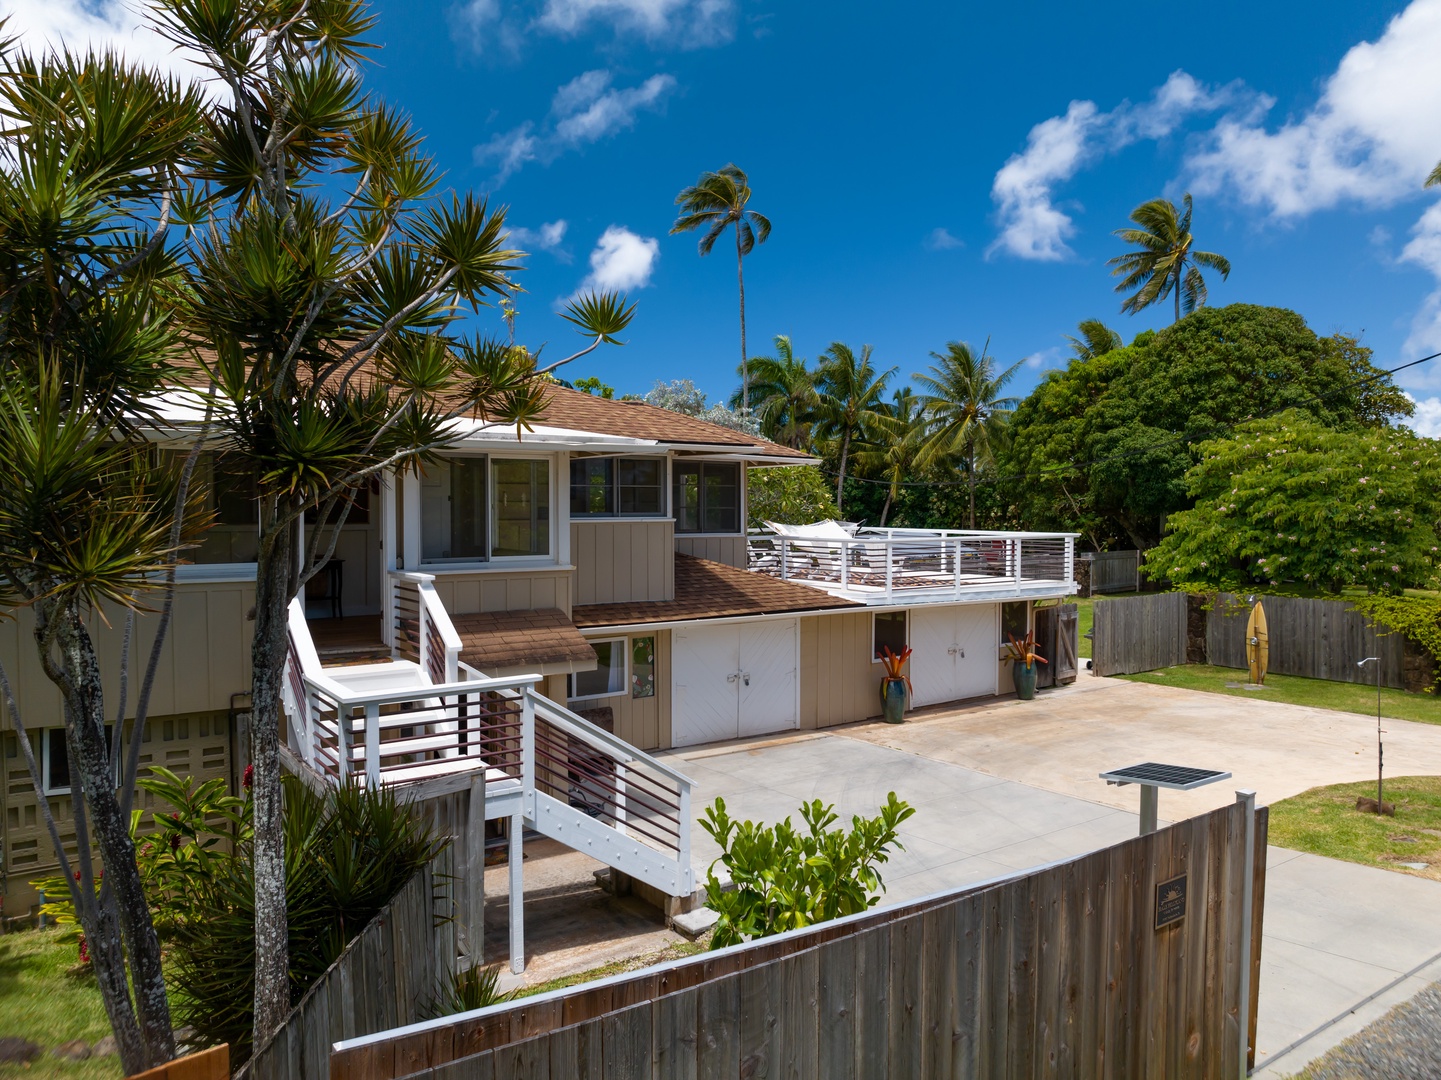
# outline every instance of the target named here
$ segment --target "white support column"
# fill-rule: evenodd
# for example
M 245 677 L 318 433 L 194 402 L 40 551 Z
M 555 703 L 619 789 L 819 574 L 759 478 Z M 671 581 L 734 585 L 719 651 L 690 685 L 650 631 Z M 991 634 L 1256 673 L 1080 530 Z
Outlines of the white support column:
M 367 784 L 372 790 L 378 790 L 380 786 L 380 755 L 379 704 L 372 703 L 365 705 L 365 764 Z
M 954 547 L 954 581 L 956 594 L 959 597 L 962 587 L 962 542 L 959 538 L 953 541 Z
M 687 891 L 693 891 L 695 886 L 693 869 L 691 865 L 691 792 L 689 784 L 679 784 L 678 859 L 681 877 L 680 885 Z
M 509 910 L 508 914 L 510 945 L 510 970 L 517 975 L 523 973 L 525 965 L 524 952 L 523 877 L 523 849 L 522 840 L 524 820 L 520 814 L 511 816 L 508 856 L 509 891 Z
M 405 569 L 409 571 L 419 571 L 421 566 L 421 485 L 419 477 L 409 472 L 402 472 L 398 478 L 401 483 L 400 506 L 404 521 L 402 554 Z
M 1023 578 L 1022 565 L 1022 548 L 1023 542 L 1020 538 L 1012 539 L 1014 584 L 1018 595 L 1021 590 Z
M 380 503 L 382 523 L 381 534 L 381 560 L 382 640 L 393 649 L 395 644 L 394 627 L 394 589 L 390 574 L 398 568 L 399 553 L 397 549 L 398 537 L 396 475 L 392 470 L 381 473 Z
M 1064 575 L 1065 581 L 1068 585 L 1074 582 L 1075 553 L 1073 537 L 1067 537 L 1063 539 L 1064 546 Z
M 618 762 L 615 767 L 616 789 L 616 830 L 623 836 L 627 834 L 627 790 L 626 771 L 624 765 Z

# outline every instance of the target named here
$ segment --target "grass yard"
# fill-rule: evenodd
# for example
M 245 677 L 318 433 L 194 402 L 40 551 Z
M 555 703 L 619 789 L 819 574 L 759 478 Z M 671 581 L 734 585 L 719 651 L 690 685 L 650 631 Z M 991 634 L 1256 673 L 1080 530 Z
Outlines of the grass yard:
M 519 990 L 516 997 L 529 997 L 594 981 L 627 972 L 634 971 L 694 955 L 707 949 L 708 938 L 693 942 L 679 942 L 673 943 L 658 951 L 606 964 L 595 968 L 565 976 Z
M 118 1078 L 123 1075 L 117 1055 L 71 1063 L 56 1058 L 49 1051 L 78 1037 L 92 1044 L 111 1032 L 93 976 L 72 976 L 68 972 L 77 962 L 76 944 L 58 940 L 60 930 L 46 929 L 0 935 L 0 1035 L 22 1037 L 41 1046 L 46 1054 L 31 1064 L 0 1064 L 0 1078 L 85 1078 L 91 1080 Z
M 1081 598 L 1072 596 L 1067 598 L 1064 602 L 1077 604 L 1078 610 L 1078 656 L 1083 659 L 1088 659 L 1092 657 L 1092 641 L 1087 635 L 1091 632 L 1094 622 L 1094 598 Z
M 1317 787 L 1270 806 L 1269 840 L 1271 844 L 1441 881 L 1441 776 L 1386 778 L 1385 799 L 1396 804 L 1395 818 L 1356 811 L 1355 802 L 1358 795 L 1376 797 L 1375 781 Z M 1403 865 L 1407 863 L 1424 864 L 1424 868 Z
M 1376 691 L 1374 686 L 1300 677 L 1268 674 L 1263 690 L 1248 690 L 1241 687 L 1249 679 L 1245 670 L 1202 665 L 1184 665 L 1149 672 L 1117 677 L 1133 681 L 1350 712 L 1374 716 L 1376 712 Z M 1382 688 L 1382 716 L 1389 718 L 1441 724 L 1441 698 L 1434 694 L 1409 693 L 1398 689 Z

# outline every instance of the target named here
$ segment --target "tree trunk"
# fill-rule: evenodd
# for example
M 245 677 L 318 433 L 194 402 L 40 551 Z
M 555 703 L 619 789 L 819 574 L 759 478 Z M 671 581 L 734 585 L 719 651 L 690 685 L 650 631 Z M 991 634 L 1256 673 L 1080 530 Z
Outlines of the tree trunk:
M 969 529 L 975 530 L 975 491 L 976 487 L 975 470 L 975 451 L 974 440 L 968 446 L 968 476 L 969 498 Z
M 748 372 L 748 359 L 746 341 L 745 310 L 745 296 L 743 276 L 743 257 L 741 244 L 740 226 L 738 222 L 735 228 L 738 265 L 739 306 L 740 318 L 740 334 L 742 361 L 741 368 L 742 383 L 741 412 L 742 416 L 750 416 Z
M 894 485 L 888 487 L 887 493 L 879 523 L 879 528 L 884 528 L 888 517 L 889 510 L 892 504 L 895 492 Z
M 173 1033 L 161 963 L 161 951 L 138 870 L 135 846 L 117 796 L 111 749 L 104 730 L 105 714 L 99 663 L 91 639 L 78 613 L 71 611 L 57 612 L 56 643 L 64 660 L 67 744 L 72 774 L 72 799 L 79 795 L 89 815 L 106 878 L 90 919 L 82 922 L 126 1073 L 141 1071 L 169 1061 L 175 1056 Z M 89 887 L 89 870 L 81 853 L 82 891 Z M 126 954 L 134 997 L 133 1011 L 127 984 Z M 131 738 L 143 737 L 136 729 Z M 77 914 L 90 905 L 80 904 Z
M 278 528 L 269 547 L 263 543 L 257 568 L 256 621 L 252 647 L 252 679 L 251 762 L 253 766 L 252 807 L 254 836 L 255 914 L 255 977 L 253 1043 L 259 1048 L 276 1032 L 290 1010 L 288 934 L 279 739 L 283 677 L 288 648 L 287 609 L 292 596 L 298 550 L 297 527 L 294 523 Z
M 1178 322 L 1181 316 L 1181 277 L 1179 273 L 1176 278 L 1174 291 L 1175 313 L 1173 322 Z
M 848 431 L 843 437 L 839 462 L 839 470 L 837 486 L 837 497 L 836 501 L 838 516 L 842 508 L 843 486 L 846 472 L 848 453 L 850 442 L 850 435 Z

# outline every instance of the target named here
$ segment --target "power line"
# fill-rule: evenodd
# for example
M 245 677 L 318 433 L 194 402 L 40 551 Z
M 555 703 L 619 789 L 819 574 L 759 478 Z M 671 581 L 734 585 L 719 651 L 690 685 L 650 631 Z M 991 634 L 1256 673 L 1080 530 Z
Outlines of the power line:
M 1328 392 L 1302 401 L 1289 403 L 1269 412 L 1249 416 L 1241 420 L 1207 429 L 1195 436 L 1180 433 L 1141 447 L 1088 459 L 1075 460 L 1042 469 L 1036 474 L 1018 473 L 989 475 L 975 480 L 976 487 L 1013 480 L 1042 479 L 1048 476 L 1068 474 L 1085 466 L 1120 460 L 1141 455 L 1180 442 L 1198 442 L 1242 424 L 1266 419 L 1292 409 L 1320 403 L 1334 396 L 1441 357 L 1441 351 L 1388 369 L 1381 370 Z M 929 488 L 954 487 L 970 487 L 970 480 L 963 479 L 952 481 L 896 481 L 894 486 Z M 891 487 L 892 481 L 850 476 L 856 482 Z M 826 470 L 826 475 L 836 477 L 836 472 Z

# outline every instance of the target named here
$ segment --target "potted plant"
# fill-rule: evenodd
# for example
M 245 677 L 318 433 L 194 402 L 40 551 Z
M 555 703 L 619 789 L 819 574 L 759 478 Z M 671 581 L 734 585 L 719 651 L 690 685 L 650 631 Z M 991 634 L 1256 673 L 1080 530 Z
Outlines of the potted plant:
M 1036 652 L 1033 631 L 1028 631 L 1024 637 L 1019 639 L 1008 634 L 1010 640 L 1006 647 L 1008 656 L 1013 662 L 1013 677 L 1018 698 L 1022 700 L 1030 700 L 1034 698 L 1038 671 L 1036 664 L 1049 662 Z
M 913 651 L 910 647 L 904 647 L 899 654 L 893 653 L 889 647 L 883 647 L 881 659 L 886 671 L 880 686 L 880 695 L 883 706 L 883 715 L 886 722 L 896 724 L 904 723 L 904 713 L 911 687 L 908 677 L 901 670 Z

